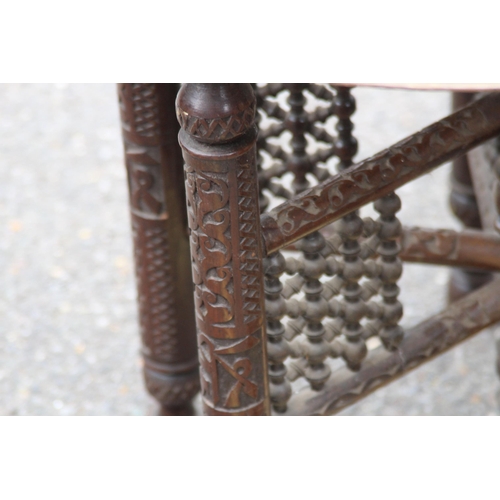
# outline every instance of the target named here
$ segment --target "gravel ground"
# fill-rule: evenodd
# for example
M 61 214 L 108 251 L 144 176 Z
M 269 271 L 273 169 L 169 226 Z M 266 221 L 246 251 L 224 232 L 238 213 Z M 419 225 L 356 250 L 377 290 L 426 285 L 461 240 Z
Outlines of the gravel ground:
M 155 406 L 142 384 L 127 196 L 115 87 L 111 84 L 1 84 L 0 89 L 0 172 L 4 182 L 0 187 L 0 268 L 4 270 L 0 298 L 0 415 L 145 415 L 154 413 Z M 499 382 L 495 375 L 494 330 L 487 331 L 342 412 L 343 415 L 497 415 Z M 446 93 L 355 89 L 357 101 L 356 134 L 360 143 L 359 160 L 450 112 L 450 96 Z M 449 165 L 399 190 L 404 202 L 400 217 L 403 223 L 431 227 L 459 227 L 447 207 Z M 404 326 L 412 325 L 444 307 L 448 270 L 409 264 L 405 268 L 401 288 L 405 311 Z

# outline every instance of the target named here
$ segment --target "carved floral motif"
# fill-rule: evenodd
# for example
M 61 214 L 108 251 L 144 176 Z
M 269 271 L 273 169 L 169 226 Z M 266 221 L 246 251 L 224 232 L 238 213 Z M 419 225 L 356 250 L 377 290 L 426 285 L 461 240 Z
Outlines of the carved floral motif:
M 236 162 L 226 161 L 206 161 L 195 159 L 185 152 L 186 186 L 195 296 L 202 389 L 205 402 L 211 412 L 226 413 L 248 411 L 264 404 L 265 389 L 263 385 L 264 371 L 262 336 L 263 313 L 262 308 L 262 258 L 258 240 L 258 213 L 256 172 L 251 160 L 255 152 L 253 148 Z

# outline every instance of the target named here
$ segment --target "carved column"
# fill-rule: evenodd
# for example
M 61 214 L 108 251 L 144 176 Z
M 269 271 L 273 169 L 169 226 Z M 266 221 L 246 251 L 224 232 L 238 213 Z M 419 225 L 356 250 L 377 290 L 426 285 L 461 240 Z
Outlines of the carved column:
M 126 164 L 128 177 L 136 270 L 145 382 L 148 390 L 160 403 L 162 415 L 181 415 L 192 414 L 191 400 L 199 390 L 199 376 L 189 251 L 189 242 L 185 206 L 183 164 L 181 152 L 177 142 L 178 126 L 175 114 L 175 98 L 178 88 L 178 84 L 125 83 L 118 86 Z
M 496 179 L 496 183 L 494 192 L 495 196 L 496 214 L 497 214 L 496 219 L 494 226 L 495 231 L 500 234 L 500 136 L 497 136 L 494 141 L 494 145 L 495 157 L 493 161 L 492 168 L 494 174 Z M 496 340 L 497 354 L 496 367 L 498 376 L 500 377 L 500 336 L 498 332 L 496 332 Z M 498 400 L 500 406 L 500 391 Z
M 481 229 L 481 220 L 466 154 L 453 161 L 452 167 L 450 203 L 453 212 L 465 227 Z M 491 280 L 491 273 L 464 269 L 453 269 L 451 273 L 451 277 L 448 290 L 448 298 L 450 302 L 455 300 L 461 297 L 467 293 L 481 286 Z M 457 111 L 468 104 L 473 100 L 473 93 L 453 93 L 453 111 Z
M 203 403 L 207 415 L 269 415 L 269 405 L 264 318 L 264 300 L 261 237 L 260 232 L 256 157 L 255 96 L 250 84 L 184 84 L 177 97 L 177 113 L 181 128 L 179 136 L 185 162 L 187 199 L 191 249 Z

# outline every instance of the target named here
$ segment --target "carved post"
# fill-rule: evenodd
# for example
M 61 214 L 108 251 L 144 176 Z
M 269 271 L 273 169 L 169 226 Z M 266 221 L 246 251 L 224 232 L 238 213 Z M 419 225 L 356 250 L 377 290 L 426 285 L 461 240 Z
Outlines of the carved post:
M 494 143 L 495 153 L 495 158 L 493 161 L 492 169 L 496 178 L 496 183 L 494 192 L 495 196 L 496 213 L 497 215 L 496 220 L 494 226 L 496 232 L 500 234 L 500 136 L 496 136 Z M 497 332 L 496 336 L 497 358 L 496 363 L 497 373 L 500 378 L 500 337 Z M 499 395 L 499 405 L 500 403 L 500 393 Z
M 458 219 L 468 228 L 481 228 L 481 221 L 466 154 L 453 161 L 452 167 L 451 182 L 450 204 L 453 212 Z M 453 269 L 448 288 L 448 298 L 450 302 L 455 300 L 475 289 L 490 281 L 492 277 L 490 273 L 466 269 Z M 474 93 L 453 93 L 453 111 L 457 111 L 468 104 L 472 103 Z
M 178 84 L 167 84 L 125 83 L 118 86 L 127 172 L 129 185 L 141 332 L 143 348 L 145 381 L 148 391 L 161 403 L 161 415 L 183 415 L 192 414 L 191 400 L 199 390 L 199 377 L 189 252 L 189 243 L 183 184 L 182 154 L 177 142 L 179 128 L 175 114 L 175 98 L 178 88 Z
M 250 84 L 184 84 L 177 97 L 177 113 L 181 128 L 179 138 L 185 161 L 188 216 L 191 233 L 191 249 L 203 401 L 205 413 L 209 415 L 269 415 L 269 405 L 264 318 L 264 301 L 261 236 L 260 232 L 256 159 L 255 95 Z

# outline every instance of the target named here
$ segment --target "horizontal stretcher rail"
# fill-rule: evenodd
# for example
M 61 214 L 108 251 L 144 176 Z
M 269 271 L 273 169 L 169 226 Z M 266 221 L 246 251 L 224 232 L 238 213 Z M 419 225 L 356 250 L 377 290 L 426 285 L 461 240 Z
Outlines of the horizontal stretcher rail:
M 397 256 L 404 262 L 470 268 L 487 271 L 500 271 L 500 235 L 491 231 L 486 231 L 471 229 L 466 229 L 462 231 L 456 231 L 449 229 L 434 229 L 415 227 L 403 227 L 401 237 L 397 240 L 400 245 L 400 252 Z M 296 244 L 291 244 L 284 249 L 287 251 L 300 251 Z M 333 233 L 325 229 L 322 235 L 327 239 L 332 238 Z M 368 257 L 373 258 L 377 257 L 378 253 L 374 249 Z
M 418 263 L 463 267 L 495 271 L 500 271 L 500 235 L 490 232 L 468 229 L 460 232 L 444 229 L 427 229 L 415 227 L 404 227 L 401 241 L 401 252 L 399 256 L 402 261 Z
M 390 352 L 381 346 L 370 352 L 364 361 L 360 371 L 354 373 L 345 366 L 334 372 L 321 391 L 314 391 L 309 388 L 305 388 L 292 397 L 285 415 L 330 415 L 370 394 L 376 389 L 398 378 L 406 373 L 470 337 L 485 328 L 500 321 L 500 279 L 495 279 L 493 282 L 471 293 L 449 306 L 443 311 L 407 331 L 403 340 L 397 350 Z
M 276 207 L 269 212 L 261 215 L 262 233 L 266 253 L 270 254 L 296 241 L 376 199 L 429 172 L 443 163 L 463 154 L 485 141 L 500 133 L 500 93 L 491 93 L 468 106 L 401 141 L 376 155 L 353 166 Z

